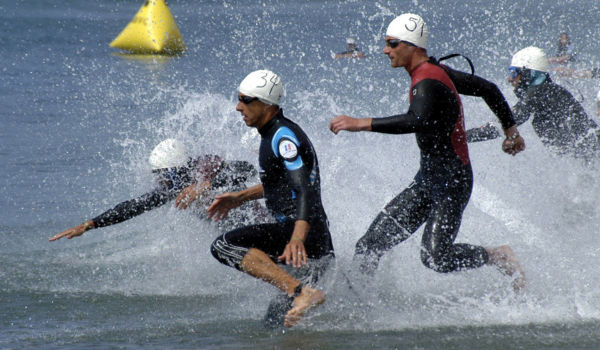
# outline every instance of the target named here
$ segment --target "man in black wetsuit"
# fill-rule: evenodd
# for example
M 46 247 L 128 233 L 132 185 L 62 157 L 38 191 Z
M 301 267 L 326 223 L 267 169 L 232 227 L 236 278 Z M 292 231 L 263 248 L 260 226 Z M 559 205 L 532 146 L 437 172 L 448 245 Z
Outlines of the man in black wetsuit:
M 284 90 L 280 78 L 269 70 L 260 70 L 251 73 L 240 83 L 239 100 L 236 108 L 242 115 L 247 126 L 257 128 L 261 136 L 259 159 L 261 184 L 242 191 L 215 196 L 215 200 L 208 210 L 210 216 L 218 220 L 226 216 L 230 209 L 250 200 L 265 198 L 267 208 L 277 222 L 243 227 L 226 233 L 216 239 L 211 248 L 214 257 L 222 263 L 270 283 L 284 292 L 290 302 L 282 323 L 289 328 L 299 321 L 306 310 L 325 302 L 325 294 L 312 285 L 322 271 L 311 271 L 307 264 L 310 258 L 311 265 L 325 261 L 330 261 L 333 256 L 333 248 L 326 215 L 322 205 L 320 191 L 320 177 L 317 156 L 308 137 L 298 125 L 283 116 L 279 103 Z M 303 272 L 307 279 L 301 281 L 276 264 L 276 260 L 291 264 L 296 271 Z
M 410 104 L 408 113 L 389 117 L 357 119 L 344 115 L 334 118 L 330 124 L 330 130 L 336 134 L 341 130 L 354 131 L 369 131 L 392 134 L 414 133 L 421 152 L 420 168 L 411 185 L 389 202 L 356 245 L 354 258 L 363 274 L 373 275 L 383 254 L 412 235 L 424 223 L 421 257 L 425 266 L 442 273 L 475 268 L 488 264 L 498 267 L 504 274 L 512 275 L 518 270 L 520 274 L 513 281 L 513 287 L 518 290 L 524 287 L 524 274 L 511 249 L 507 246 L 488 248 L 466 244 L 455 244 L 463 212 L 470 198 L 473 182 L 473 177 L 466 140 L 462 107 L 459 93 L 466 92 L 491 91 L 482 78 L 469 77 L 439 65 L 435 59 L 428 57 L 425 47 L 428 31 L 422 17 L 412 14 L 403 14 L 392 21 L 387 30 L 384 52 L 389 58 L 393 68 L 404 67 L 411 77 Z M 509 108 L 499 92 L 494 97 L 486 96 L 486 101 L 498 115 L 505 128 L 506 139 L 503 145 L 504 152 L 514 155 L 524 149 L 524 143 L 511 117 Z
M 180 209 L 185 209 L 194 201 L 209 198 L 204 198 L 207 191 L 237 190 L 245 188 L 245 182 L 256 175 L 256 171 L 250 163 L 243 161 L 224 161 L 218 156 L 207 155 L 194 159 L 190 158 L 183 143 L 173 139 L 167 139 L 162 142 L 152 151 L 149 161 L 157 180 L 158 187 L 154 190 L 139 197 L 121 203 L 92 219 L 86 221 L 82 224 L 66 230 L 52 237 L 49 241 L 54 241 L 64 237 L 71 238 L 82 235 L 86 231 L 119 223 L 140 215 L 145 212 L 161 206 L 174 199 L 176 206 Z M 248 224 L 249 216 L 242 212 L 238 212 L 225 224 L 225 228 L 230 229 L 237 225 Z M 260 207 L 247 208 L 256 215 L 260 215 Z
M 583 160 L 587 164 L 597 159 L 600 151 L 600 131 L 597 124 L 589 117 L 581 105 L 568 90 L 552 81 L 548 72 L 548 61 L 545 53 L 537 47 L 528 47 L 514 54 L 509 71 L 509 81 L 515 88 L 515 93 L 519 100 L 513 108 L 514 118 L 518 126 L 532 118 L 533 129 L 545 145 L 554 150 L 558 154 L 567 154 Z M 467 130 L 467 142 L 474 142 L 492 139 L 499 135 L 492 124 L 488 123 L 478 128 Z

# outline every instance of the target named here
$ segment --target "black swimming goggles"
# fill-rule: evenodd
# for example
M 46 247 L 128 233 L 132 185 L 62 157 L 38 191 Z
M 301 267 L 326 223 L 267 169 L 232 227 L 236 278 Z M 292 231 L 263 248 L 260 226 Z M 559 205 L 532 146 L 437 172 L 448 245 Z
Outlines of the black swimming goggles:
M 508 68 L 509 72 L 509 75 L 511 79 L 515 79 L 518 75 L 522 74 L 522 68 L 514 67 L 510 67 Z
M 393 39 L 391 40 L 386 40 L 386 46 L 391 48 L 393 49 L 397 47 L 401 43 L 403 43 L 407 45 L 408 46 L 412 46 L 416 47 L 416 45 L 406 41 L 398 39 Z
M 238 101 L 244 103 L 242 104 L 248 105 L 254 101 L 260 99 L 256 97 L 246 96 L 238 96 Z

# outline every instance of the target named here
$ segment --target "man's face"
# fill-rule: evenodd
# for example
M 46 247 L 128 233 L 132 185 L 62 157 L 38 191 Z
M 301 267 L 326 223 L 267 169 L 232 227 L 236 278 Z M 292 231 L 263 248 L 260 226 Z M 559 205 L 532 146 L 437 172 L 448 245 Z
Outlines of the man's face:
M 559 39 L 562 46 L 567 46 L 569 43 L 569 39 L 568 35 L 563 34 L 563 35 L 560 36 L 560 39 Z
M 508 80 L 514 88 L 518 87 L 520 82 L 521 76 L 521 74 L 520 74 L 515 77 L 514 78 L 510 76 L 509 76 Z
M 508 81 L 515 88 L 519 86 L 519 84 L 522 74 L 522 69 L 518 67 L 509 67 L 509 76 Z
M 384 54 L 387 55 L 393 68 L 407 67 L 411 61 L 412 53 L 415 47 L 414 46 L 410 46 L 403 42 L 401 42 L 394 48 L 391 47 L 390 44 L 393 46 L 398 39 L 390 36 L 386 36 L 386 45 L 384 48 Z
M 269 105 L 262 102 L 257 99 L 254 99 L 248 103 L 244 103 L 243 101 L 239 100 L 235 110 L 242 113 L 243 119 L 247 126 L 251 127 L 255 127 L 260 129 L 265 123 L 265 113 L 266 109 Z M 239 92 L 238 99 L 242 99 L 244 97 L 248 98 L 249 97 Z

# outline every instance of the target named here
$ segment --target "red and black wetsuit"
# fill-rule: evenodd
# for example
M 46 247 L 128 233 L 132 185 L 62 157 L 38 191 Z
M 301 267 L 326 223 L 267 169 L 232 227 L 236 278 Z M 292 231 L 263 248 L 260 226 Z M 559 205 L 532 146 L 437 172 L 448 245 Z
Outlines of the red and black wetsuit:
M 428 267 L 439 272 L 446 272 L 479 267 L 488 262 L 488 255 L 483 247 L 464 244 L 453 244 L 460 226 L 462 215 L 470 197 L 473 183 L 473 176 L 469 158 L 462 106 L 458 90 L 446 71 L 433 60 L 418 65 L 411 73 L 410 105 L 408 113 L 384 118 L 374 118 L 372 122 L 372 131 L 381 133 L 400 134 L 414 133 L 421 153 L 420 168 L 412 184 L 387 204 L 371 225 L 367 232 L 356 244 L 355 257 L 364 273 L 373 274 L 384 253 L 406 239 L 425 223 L 422 245 L 423 249 L 421 255 L 423 263 Z

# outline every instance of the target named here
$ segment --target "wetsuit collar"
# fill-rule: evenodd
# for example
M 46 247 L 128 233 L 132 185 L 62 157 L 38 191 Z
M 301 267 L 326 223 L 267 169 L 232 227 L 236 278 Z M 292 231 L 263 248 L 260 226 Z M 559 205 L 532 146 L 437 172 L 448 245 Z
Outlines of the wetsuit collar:
M 409 76 L 412 78 L 415 73 L 422 67 L 424 67 L 424 64 L 427 63 L 432 63 L 431 59 L 428 60 L 423 62 L 419 64 L 415 67 L 414 67 L 412 71 L 409 72 Z
M 278 119 L 283 117 L 283 110 L 284 109 L 280 108 L 277 114 L 261 128 L 258 130 L 259 134 L 263 137 L 265 137 L 271 129 L 274 126 Z

